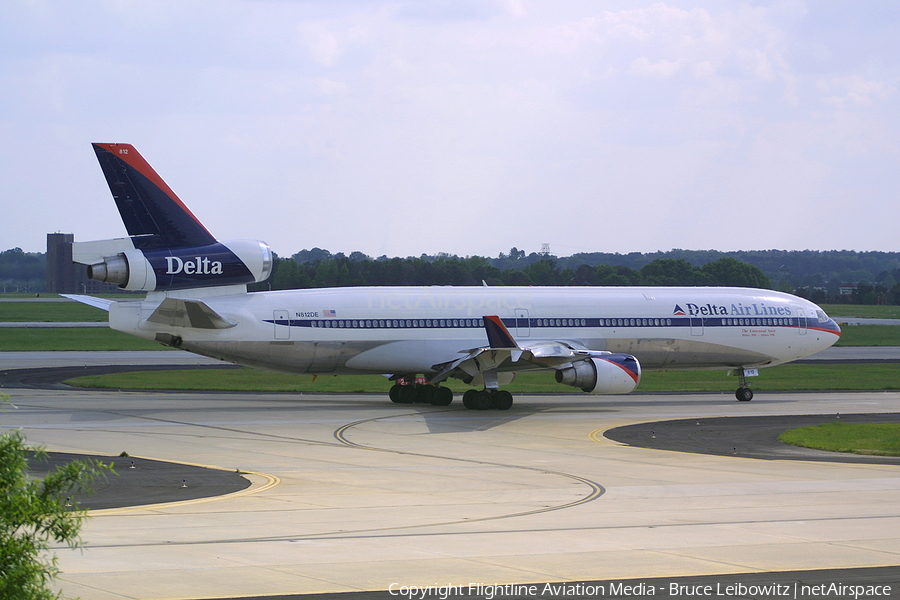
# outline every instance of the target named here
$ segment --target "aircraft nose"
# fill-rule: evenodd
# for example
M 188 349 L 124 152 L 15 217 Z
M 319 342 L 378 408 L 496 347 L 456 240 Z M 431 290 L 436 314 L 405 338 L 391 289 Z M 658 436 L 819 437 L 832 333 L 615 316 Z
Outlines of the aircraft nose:
M 833 334 L 840 338 L 842 332 L 840 327 L 834 319 L 829 317 L 826 322 L 820 323 L 819 328 L 826 332 L 832 333 Z
M 817 329 L 819 334 L 818 339 L 819 343 L 819 347 L 816 352 L 829 348 L 839 340 L 842 332 L 840 327 L 832 318 L 828 318 L 828 320 L 818 324 Z

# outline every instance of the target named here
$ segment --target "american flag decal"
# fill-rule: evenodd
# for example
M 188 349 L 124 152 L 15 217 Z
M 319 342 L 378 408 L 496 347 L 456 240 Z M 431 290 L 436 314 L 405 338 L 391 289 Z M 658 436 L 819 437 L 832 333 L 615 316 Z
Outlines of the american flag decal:
M 323 316 L 326 317 L 336 317 L 336 310 L 326 309 L 324 310 L 323 311 Z

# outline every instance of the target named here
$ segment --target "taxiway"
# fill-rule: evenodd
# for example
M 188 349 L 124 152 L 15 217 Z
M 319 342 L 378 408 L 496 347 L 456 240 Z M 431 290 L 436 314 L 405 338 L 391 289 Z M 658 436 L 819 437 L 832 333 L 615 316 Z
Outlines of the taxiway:
M 750 403 L 738 403 L 729 395 L 632 395 L 612 400 L 584 395 L 523 396 L 509 413 L 468 411 L 457 400 L 450 407 L 398 406 L 372 395 L 111 392 L 34 388 L 5 390 L 16 408 L 4 412 L 5 427 L 21 427 L 30 442 L 54 451 L 144 457 L 243 472 L 251 485 L 237 494 L 156 505 L 94 511 L 83 529 L 84 551 L 56 548 L 62 571 L 59 582 L 65 594 L 95 600 L 126 598 L 210 598 L 388 589 L 391 584 L 510 583 L 620 579 L 900 565 L 900 466 L 718 456 L 627 446 L 604 437 L 603 432 L 614 427 L 665 420 L 723 417 L 897 412 L 900 393 L 760 394 Z

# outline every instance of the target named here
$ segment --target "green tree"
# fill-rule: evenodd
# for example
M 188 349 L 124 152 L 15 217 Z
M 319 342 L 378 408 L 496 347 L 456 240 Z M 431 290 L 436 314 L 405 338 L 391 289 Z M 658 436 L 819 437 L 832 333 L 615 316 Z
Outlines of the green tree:
M 272 289 L 279 290 L 300 288 L 300 283 L 301 275 L 298 263 L 293 259 L 289 258 L 280 261 L 271 279 Z
M 751 287 L 768 289 L 772 286 L 770 280 L 761 269 L 730 257 L 726 257 L 704 265 L 701 270 L 709 276 L 714 285 L 724 286 Z
M 52 579 L 58 572 L 56 556 L 49 559 L 45 556 L 50 540 L 60 543 L 64 542 L 73 548 L 80 546 L 80 528 L 87 512 L 80 510 L 76 500 L 71 500 L 71 507 L 67 507 L 67 498 L 89 491 L 89 484 L 99 476 L 112 471 L 112 467 L 93 460 L 74 461 L 49 474 L 42 480 L 32 480 L 28 475 L 28 456 L 34 451 L 37 458 L 45 455 L 41 450 L 33 451 L 26 446 L 24 435 L 19 431 L 11 431 L 0 436 L 0 551 L 0 598 L 22 600 L 58 599 L 62 594 L 49 588 Z
M 337 261 L 329 259 L 320 261 L 317 265 L 315 277 L 313 283 L 313 287 L 318 288 L 331 287 L 335 287 L 339 285 L 339 270 Z
M 554 260 L 550 259 L 545 259 L 526 266 L 523 271 L 536 285 L 543 286 L 558 285 L 559 271 Z
M 533 283 L 527 274 L 519 270 L 511 269 L 503 271 L 501 279 L 503 285 L 516 286 L 531 286 Z
M 640 269 L 640 273 L 643 285 L 660 285 L 664 286 L 679 285 L 696 285 L 709 282 L 705 273 L 699 272 L 685 259 L 666 259 L 655 259 Z

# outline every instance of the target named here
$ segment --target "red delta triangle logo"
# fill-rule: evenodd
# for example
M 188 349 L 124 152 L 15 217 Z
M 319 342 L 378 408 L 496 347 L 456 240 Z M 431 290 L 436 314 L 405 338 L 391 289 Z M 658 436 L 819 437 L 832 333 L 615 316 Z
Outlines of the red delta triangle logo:
M 678 305 L 676 303 L 675 308 L 673 314 L 675 316 L 685 316 L 686 314 L 682 308 Z

